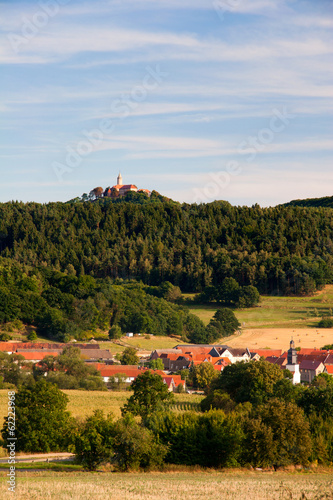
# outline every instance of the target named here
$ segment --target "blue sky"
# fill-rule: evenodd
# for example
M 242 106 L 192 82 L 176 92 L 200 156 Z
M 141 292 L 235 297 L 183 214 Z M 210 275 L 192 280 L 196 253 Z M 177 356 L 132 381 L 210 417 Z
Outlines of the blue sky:
M 238 205 L 273 205 L 297 198 L 333 195 L 332 140 L 332 44 L 333 10 L 331 1 L 261 0 L 108 0 L 100 1 L 64 0 L 14 1 L 1 2 L 2 72 L 0 202 L 15 200 L 44 202 L 69 200 L 96 187 L 114 185 L 120 169 L 124 182 L 157 191 L 181 202 L 208 202 L 222 198 Z

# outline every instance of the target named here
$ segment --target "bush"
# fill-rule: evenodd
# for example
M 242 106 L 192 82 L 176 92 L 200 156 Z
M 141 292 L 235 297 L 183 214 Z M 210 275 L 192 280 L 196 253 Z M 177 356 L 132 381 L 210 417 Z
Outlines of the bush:
M 95 410 L 93 415 L 87 418 L 80 428 L 78 433 L 75 438 L 74 443 L 74 451 L 76 455 L 76 460 L 86 468 L 89 470 L 96 470 L 97 466 L 104 462 L 109 462 L 113 453 L 114 431 L 114 424 L 110 415 L 105 419 L 101 410 Z
M 37 340 L 37 335 L 35 331 L 32 331 L 27 337 L 29 341 L 33 341 Z
M 149 368 L 155 370 L 164 370 L 164 365 L 162 359 L 158 358 L 157 359 L 151 360 L 149 362 Z
M 115 424 L 114 455 L 113 461 L 119 469 L 124 471 L 141 469 L 145 470 L 153 468 L 159 468 L 163 466 L 163 462 L 168 450 L 167 446 L 160 444 L 155 441 L 155 437 L 152 431 L 138 424 L 131 415 L 127 415 L 125 418 L 120 420 Z
M 317 324 L 318 328 L 332 328 L 333 326 L 333 319 L 331 318 L 324 318 Z
M 0 341 L 5 342 L 10 341 L 8 340 L 12 340 L 13 337 L 9 335 L 6 333 L 1 333 L 0 336 Z
M 119 325 L 114 325 L 110 328 L 109 333 L 109 339 L 120 339 L 122 336 L 122 331 Z
M 238 466 L 242 450 L 242 444 L 244 437 L 241 418 L 237 415 L 226 415 L 222 410 L 212 410 L 204 414 L 192 412 L 176 413 L 154 413 L 147 422 L 148 427 L 154 432 L 160 442 L 169 446 L 168 453 L 165 460 L 169 463 L 210 467 Z

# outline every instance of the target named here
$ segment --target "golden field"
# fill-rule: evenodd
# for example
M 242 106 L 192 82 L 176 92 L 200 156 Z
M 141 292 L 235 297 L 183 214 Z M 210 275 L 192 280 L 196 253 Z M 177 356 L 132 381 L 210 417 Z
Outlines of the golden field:
M 213 471 L 183 472 L 180 468 L 180 472 L 122 473 L 93 473 L 34 471 L 18 471 L 17 482 L 17 488 L 14 496 L 19 500 L 68 500 L 72 499 L 89 500 L 193 500 L 214 500 L 218 499 L 239 500 L 245 498 L 249 500 L 282 500 L 287 499 L 308 500 L 333 499 L 333 482 L 331 473 L 299 473 L 235 471 Z M 8 498 L 5 471 L 0 471 L 0 499 Z
M 112 413 L 116 418 L 120 418 L 121 414 L 121 408 L 132 393 L 129 391 L 92 391 L 70 390 L 64 390 L 63 392 L 68 395 L 69 399 L 67 409 L 74 417 L 83 418 L 92 414 L 94 410 L 100 409 L 103 410 L 104 414 Z M 0 392 L 0 428 L 1 430 L 3 419 L 7 415 L 8 397 L 8 390 L 3 388 Z M 203 397 L 199 395 L 181 394 L 175 394 L 175 400 L 179 403 L 198 403 Z
M 266 348 L 288 350 L 291 337 L 293 337 L 296 347 L 318 349 L 327 344 L 333 344 L 333 329 L 312 329 L 272 328 L 256 328 L 254 329 L 244 329 L 242 333 L 221 339 L 221 342 L 235 348 L 240 347 L 247 347 L 251 350 Z

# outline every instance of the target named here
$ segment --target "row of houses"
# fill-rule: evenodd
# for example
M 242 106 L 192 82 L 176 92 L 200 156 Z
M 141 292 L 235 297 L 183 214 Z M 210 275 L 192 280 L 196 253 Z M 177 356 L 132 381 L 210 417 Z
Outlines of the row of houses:
M 160 374 L 170 390 L 178 391 L 181 383 L 186 390 L 185 383 L 180 376 L 173 374 L 179 370 L 188 369 L 206 362 L 211 363 L 214 369 L 221 372 L 228 365 L 241 361 L 259 360 L 261 358 L 284 369 L 290 370 L 293 374 L 293 382 L 298 383 L 302 382 L 311 383 L 315 376 L 321 373 L 327 373 L 333 376 L 333 351 L 305 349 L 296 352 L 293 341 L 291 341 L 290 348 L 287 352 L 280 349 L 258 349 L 252 352 L 247 348 L 232 348 L 226 345 L 214 345 L 180 344 L 171 349 L 159 349 L 152 351 L 149 360 L 162 359 L 164 371 L 155 370 L 154 373 Z M 108 384 L 111 380 L 118 381 L 117 375 L 122 374 L 122 381 L 129 384 L 134 381 L 136 377 L 148 369 L 141 366 L 133 366 L 119 365 L 110 351 L 106 349 L 101 349 L 98 343 L 81 344 L 73 344 L 80 349 L 82 358 L 88 363 L 93 363 L 101 373 L 104 381 Z M 58 356 L 64 348 L 72 344 L 7 342 L 0 342 L 0 351 L 23 356 L 26 361 L 37 363 L 43 360 L 47 356 Z
M 297 352 L 294 348 L 293 340 L 291 344 L 289 351 L 281 353 L 278 357 L 275 353 L 265 357 L 266 361 L 278 365 L 282 369 L 290 369 L 289 366 L 298 366 L 296 373 L 299 372 L 299 381 L 305 383 L 311 383 L 316 376 L 322 373 L 327 373 L 333 376 L 333 351 L 320 350 L 302 349 Z M 290 355 L 295 356 L 290 365 Z M 290 350 L 296 351 L 294 353 L 290 353 Z M 289 353 L 289 359 L 287 358 Z M 293 369 L 291 371 L 295 372 Z
M 69 346 L 74 346 L 80 349 L 82 357 L 85 361 L 90 363 L 101 362 L 110 363 L 114 362 L 114 356 L 108 349 L 100 349 L 99 344 L 90 343 L 86 344 L 73 343 L 69 344 L 45 343 L 17 342 L 18 343 L 10 342 L 0 342 L 0 351 L 10 354 L 19 354 L 24 357 L 24 359 L 35 363 L 41 361 L 48 356 L 57 356 L 62 353 L 63 349 Z
M 298 383 L 302 382 L 311 383 L 314 377 L 322 373 L 327 373 L 333 376 L 333 351 L 306 349 L 301 349 L 297 353 L 293 341 L 291 341 L 289 351 L 284 351 L 281 349 L 258 349 L 252 352 L 248 348 L 240 349 L 232 348 L 226 345 L 178 345 L 172 349 L 159 349 L 152 352 L 150 359 L 161 359 L 165 370 L 169 372 L 174 372 L 195 366 L 204 362 L 208 362 L 212 364 L 215 370 L 221 371 L 230 364 L 242 361 L 258 360 L 263 357 L 267 362 L 275 364 L 282 369 L 289 369 L 293 374 L 293 382 Z
M 178 345 L 172 349 L 158 349 L 153 351 L 149 359 L 161 359 L 165 370 L 172 372 L 190 368 L 191 366 L 195 366 L 205 362 L 211 363 L 216 370 L 221 371 L 230 364 L 240 361 L 247 361 L 251 360 L 251 352 L 247 349 L 234 349 L 226 345 L 187 345 Z

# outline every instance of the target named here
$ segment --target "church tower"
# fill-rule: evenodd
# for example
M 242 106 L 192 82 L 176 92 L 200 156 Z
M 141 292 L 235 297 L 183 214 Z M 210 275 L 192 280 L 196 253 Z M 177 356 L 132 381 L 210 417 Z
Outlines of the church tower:
M 117 185 L 123 185 L 123 182 L 122 177 L 120 171 L 117 178 Z
M 295 344 L 293 340 L 293 338 L 290 342 L 290 348 L 288 351 L 287 359 L 288 363 L 288 365 L 293 365 L 297 364 L 297 352 L 295 348 Z
M 290 349 L 288 350 L 287 357 L 287 362 L 286 369 L 288 369 L 292 374 L 292 382 L 295 386 L 295 384 L 299 384 L 301 381 L 301 375 L 299 369 L 299 365 L 297 362 L 297 352 L 295 348 L 295 344 L 293 338 L 290 342 Z

